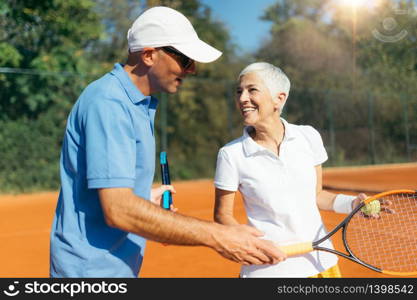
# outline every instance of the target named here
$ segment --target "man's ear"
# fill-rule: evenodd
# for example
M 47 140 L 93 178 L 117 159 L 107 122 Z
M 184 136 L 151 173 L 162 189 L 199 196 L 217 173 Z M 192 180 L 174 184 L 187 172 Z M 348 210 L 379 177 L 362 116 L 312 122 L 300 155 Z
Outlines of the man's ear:
M 141 59 L 146 66 L 150 67 L 154 65 L 156 60 L 157 54 L 157 50 L 154 48 L 144 48 L 140 53 L 140 55 Z

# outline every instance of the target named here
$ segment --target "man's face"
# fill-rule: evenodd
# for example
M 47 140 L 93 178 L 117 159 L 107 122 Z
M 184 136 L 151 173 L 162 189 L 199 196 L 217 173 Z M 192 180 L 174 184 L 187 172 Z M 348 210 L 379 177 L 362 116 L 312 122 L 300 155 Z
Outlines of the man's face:
M 177 92 L 179 87 L 182 83 L 185 77 L 189 74 L 195 73 L 195 62 L 191 63 L 188 68 L 183 68 L 181 58 L 177 55 L 165 51 L 161 48 L 157 48 L 159 49 L 155 49 L 155 57 L 156 55 L 155 63 L 152 67 L 150 74 L 150 84 L 152 92 L 160 92 L 173 93 Z

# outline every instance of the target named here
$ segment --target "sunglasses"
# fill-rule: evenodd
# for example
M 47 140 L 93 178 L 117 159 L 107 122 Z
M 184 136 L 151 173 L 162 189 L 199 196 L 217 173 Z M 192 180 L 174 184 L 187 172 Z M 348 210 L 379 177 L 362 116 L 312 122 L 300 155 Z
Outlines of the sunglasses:
M 172 55 L 179 59 L 178 60 L 181 66 L 184 70 L 188 70 L 191 66 L 193 64 L 194 60 L 193 60 L 177 50 L 175 48 L 167 46 L 168 47 L 161 47 L 162 50 L 169 55 Z

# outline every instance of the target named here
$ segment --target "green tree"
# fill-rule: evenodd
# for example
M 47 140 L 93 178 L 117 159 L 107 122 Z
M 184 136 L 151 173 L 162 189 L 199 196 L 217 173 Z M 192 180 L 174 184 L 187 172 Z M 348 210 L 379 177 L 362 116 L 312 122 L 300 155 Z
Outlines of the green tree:
M 17 119 L 22 116 L 35 118 L 56 102 L 65 100 L 68 96 L 73 97 L 79 90 L 80 86 L 77 86 L 78 79 L 75 75 L 85 73 L 89 68 L 89 61 L 87 55 L 87 51 L 91 42 L 99 38 L 101 28 L 97 14 L 92 11 L 93 3 L 89 0 L 73 0 L 13 1 L 9 0 L 2 3 L 0 7 L 0 61 L 4 67 L 36 70 L 40 76 L 1 75 L 0 80 L 1 101 L 0 106 L 1 118 Z M 60 76 L 50 76 L 51 72 L 56 72 Z
M 359 80 L 370 89 L 375 96 L 375 109 L 378 113 L 377 124 L 380 128 L 379 133 L 381 140 L 391 141 L 391 145 L 383 145 L 390 148 L 393 156 L 400 156 L 412 143 L 417 146 L 417 96 L 417 48 L 417 21 L 416 4 L 413 0 L 400 1 L 395 5 L 390 1 L 382 1 L 374 12 L 366 16 L 367 24 L 373 30 L 363 33 L 358 43 L 359 52 L 358 62 L 363 69 Z M 413 157 L 417 157 L 416 152 Z M 413 158 L 409 155 L 408 159 Z
M 379 1 L 375 8 L 354 8 L 342 7 L 338 1 L 298 1 L 279 0 L 265 11 L 263 19 L 272 22 L 271 37 L 256 54 L 257 60 L 266 60 L 283 68 L 292 82 L 292 88 L 285 110 L 286 116 L 291 122 L 311 124 L 320 129 L 333 157 L 338 157 L 351 163 L 404 161 L 405 145 L 413 142 L 417 145 L 417 137 L 414 133 L 417 123 L 416 114 L 417 100 L 415 96 L 417 86 L 416 61 L 416 23 L 415 0 Z M 394 42 L 383 41 L 376 33 L 378 30 L 389 37 L 395 37 L 396 30 L 386 29 L 390 26 L 399 30 L 406 30 L 407 34 Z
M 82 88 L 92 78 L 81 75 L 94 70 L 94 61 L 90 59 L 89 50 L 93 42 L 99 38 L 102 29 L 98 14 L 93 10 L 94 4 L 91 0 L 55 0 L 33 1 L 8 0 L 0 2 L 0 68 L 0 122 L 0 190 L 9 190 L 26 191 L 34 189 L 56 188 L 60 182 L 58 168 L 60 148 L 67 115 Z
M 91 51 L 93 54 L 95 60 L 100 62 L 102 68 L 107 70 L 111 68 L 115 62 L 123 62 L 127 56 L 127 40 L 126 38 L 127 32 L 132 23 L 143 10 L 144 8 L 143 1 L 135 0 L 92 0 L 96 3 L 94 10 L 100 16 L 100 20 L 103 28 L 100 39 L 95 41 Z

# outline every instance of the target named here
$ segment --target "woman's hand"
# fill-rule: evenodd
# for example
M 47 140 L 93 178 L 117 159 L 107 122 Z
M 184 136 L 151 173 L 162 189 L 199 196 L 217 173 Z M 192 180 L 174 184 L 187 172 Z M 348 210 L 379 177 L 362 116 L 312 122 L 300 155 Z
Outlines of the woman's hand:
M 383 199 L 378 199 L 376 200 L 380 202 L 380 211 L 384 211 L 387 213 L 395 213 L 395 211 L 389 207 L 392 203 L 391 201 Z M 352 202 L 352 207 L 353 209 L 363 201 L 369 197 L 366 194 L 362 193 L 360 193 Z M 380 213 L 367 215 L 368 214 L 364 214 L 361 210 L 360 214 L 365 217 L 370 218 L 380 218 Z

